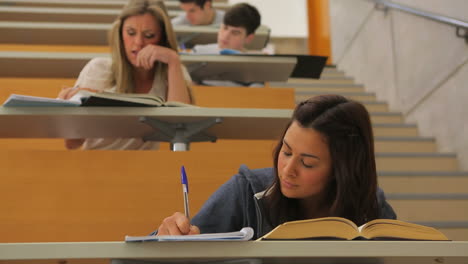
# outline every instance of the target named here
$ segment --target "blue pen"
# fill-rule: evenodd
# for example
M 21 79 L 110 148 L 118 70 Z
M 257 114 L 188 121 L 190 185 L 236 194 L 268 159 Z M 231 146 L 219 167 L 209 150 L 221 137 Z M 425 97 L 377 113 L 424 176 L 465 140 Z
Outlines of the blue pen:
M 183 190 L 184 200 L 184 209 L 185 215 L 189 220 L 190 221 L 189 205 L 188 196 L 189 191 L 188 182 L 184 166 L 182 166 L 181 169 L 181 181 Z

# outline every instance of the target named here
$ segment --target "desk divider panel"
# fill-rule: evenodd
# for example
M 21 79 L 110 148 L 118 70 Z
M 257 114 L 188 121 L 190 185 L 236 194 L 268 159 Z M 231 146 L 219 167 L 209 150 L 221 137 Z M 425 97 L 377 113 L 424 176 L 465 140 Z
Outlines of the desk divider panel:
M 168 150 L 150 151 L 8 151 L 0 150 L 2 183 L 0 187 L 0 227 L 2 231 L 1 242 L 101 241 L 122 241 L 125 235 L 145 235 L 157 228 L 163 219 L 176 211 L 183 212 L 183 204 L 180 180 L 180 166 L 185 165 L 190 183 L 190 196 L 191 214 L 195 214 L 210 194 L 237 172 L 240 164 L 246 164 L 251 168 L 255 168 L 271 166 L 271 150 L 260 150 L 250 149 L 242 152 L 223 149 L 215 152 L 198 151 L 174 152 Z
M 0 51 L 9 51 L 18 52 L 22 51 L 29 52 L 72 52 L 95 53 L 109 53 L 110 51 L 109 46 L 95 45 L 96 46 L 90 45 L 42 45 L 20 44 L 0 44 Z
M 207 107 L 246 108 L 259 108 L 290 109 L 294 107 L 294 89 L 255 88 L 235 87 L 223 87 L 193 86 L 193 91 L 196 98 L 196 104 L 200 106 Z M 75 79 L 59 78 L 0 78 L 0 102 L 4 102 L 9 95 L 13 93 L 38 96 L 55 97 L 63 86 L 73 86 Z M 59 139 L 0 139 L 0 149 L 4 149 L 17 150 L 21 149 L 52 150 L 64 150 L 63 140 Z M 260 141 L 219 140 L 216 144 L 210 143 L 197 143 L 191 144 L 191 148 L 201 149 L 206 148 L 212 150 L 227 148 L 243 149 L 246 145 L 252 147 L 256 144 L 261 144 L 257 147 L 263 148 L 265 143 L 270 140 Z M 161 149 L 166 149 L 170 148 L 166 144 L 162 143 Z

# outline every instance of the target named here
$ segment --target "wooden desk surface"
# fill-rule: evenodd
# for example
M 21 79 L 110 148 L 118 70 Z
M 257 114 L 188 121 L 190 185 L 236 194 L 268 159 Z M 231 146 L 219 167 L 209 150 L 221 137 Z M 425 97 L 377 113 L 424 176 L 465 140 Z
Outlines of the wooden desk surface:
M 193 79 L 205 77 L 210 80 L 231 80 L 249 82 L 278 81 L 286 81 L 291 74 L 297 61 L 296 57 L 271 56 L 267 55 L 263 56 L 239 55 L 209 55 L 181 54 L 180 56 L 183 63 L 189 70 Z M 88 61 L 96 57 L 108 57 L 109 53 L 93 52 L 54 52 L 12 51 L 10 46 L 6 45 L 8 51 L 0 51 L 0 75 L 3 77 L 19 77 L 60 78 L 76 78 L 81 70 Z
M 206 119 L 219 117 L 223 118 L 222 123 L 213 126 L 206 131 L 222 139 L 277 139 L 292 115 L 292 110 L 268 109 L 215 108 L 165 107 L 73 107 L 0 107 L 0 137 L 7 138 L 65 138 L 96 137 L 141 137 L 153 132 L 149 126 L 139 121 L 140 117 L 156 118 L 161 121 L 176 122 L 195 122 Z
M 197 263 L 204 261 L 243 259 L 251 259 L 253 263 L 408 263 L 441 263 L 448 264 L 468 262 L 468 242 L 388 241 L 278 241 L 262 242 L 250 241 L 248 242 L 157 242 L 135 243 L 113 242 L 79 242 L 57 243 L 0 243 L 0 260 L 83 259 L 143 259 L 174 263 L 186 262 Z M 253 261 L 255 259 L 262 261 Z
M 108 45 L 108 31 L 111 29 L 112 23 L 93 23 L 90 21 L 83 21 L 79 23 L 63 22 L 36 22 L 0 21 L 0 43 L 33 44 L 70 45 Z M 213 26 L 175 26 L 174 30 L 178 38 L 182 37 L 185 38 L 190 36 L 190 41 L 186 43 L 188 45 L 216 43 L 219 27 Z M 268 42 L 270 34 L 270 29 L 265 26 L 260 26 L 256 31 L 254 40 L 245 46 L 249 49 L 263 49 Z
M 1 0 L 2 4 L 12 6 L 24 6 L 55 7 L 84 8 L 121 8 L 128 2 L 125 0 L 74 0 L 76 1 L 70 0 L 63 1 L 61 0 Z M 178 1 L 164 1 L 165 5 L 168 10 L 180 10 Z M 213 8 L 225 10 L 231 6 L 227 3 L 225 3 L 218 1 L 214 1 Z
M 26 21 L 30 22 L 34 21 L 39 22 L 71 22 L 80 23 L 84 22 L 91 23 L 112 23 L 121 12 L 121 8 L 81 8 L 59 7 L 40 7 L 18 6 L 0 6 L 0 16 L 2 21 Z M 172 18 L 180 15 L 184 13 L 183 11 L 175 10 L 169 10 L 168 15 Z

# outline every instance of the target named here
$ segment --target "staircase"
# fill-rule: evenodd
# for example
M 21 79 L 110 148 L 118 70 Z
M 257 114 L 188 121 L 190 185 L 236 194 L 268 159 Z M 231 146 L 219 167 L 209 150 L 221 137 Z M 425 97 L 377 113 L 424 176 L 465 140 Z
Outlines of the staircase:
M 388 201 L 396 211 L 398 219 L 435 227 L 440 230 L 452 240 L 468 240 L 468 172 L 459 171 L 456 154 L 450 153 L 441 153 L 437 151 L 437 146 L 434 139 L 419 136 L 417 125 L 406 123 L 402 114 L 389 111 L 388 105 L 384 102 L 377 100 L 375 94 L 366 92 L 363 85 L 356 84 L 354 80 L 335 68 L 326 67 L 320 80 L 292 79 L 285 83 L 270 83 L 270 87 L 282 88 L 283 87 L 294 88 L 296 103 L 313 96 L 321 94 L 339 94 L 363 103 L 370 113 L 373 123 L 379 186 L 385 191 Z

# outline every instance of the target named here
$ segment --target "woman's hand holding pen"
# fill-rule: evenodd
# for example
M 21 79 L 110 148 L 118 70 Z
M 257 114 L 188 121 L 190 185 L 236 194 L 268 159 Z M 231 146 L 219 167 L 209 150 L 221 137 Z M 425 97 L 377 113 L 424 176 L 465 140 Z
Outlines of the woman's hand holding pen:
M 188 198 L 189 189 L 188 184 L 188 180 L 184 165 L 181 168 L 181 181 L 184 198 L 184 206 L 185 214 L 177 212 L 171 216 L 164 219 L 162 224 L 158 227 L 158 235 L 191 235 L 200 234 L 200 230 L 197 226 L 191 225 L 190 218 Z
M 160 226 L 159 226 L 157 235 L 191 235 L 200 234 L 200 231 L 198 227 L 190 224 L 190 221 L 183 213 L 177 212 L 170 216 L 165 218 Z

